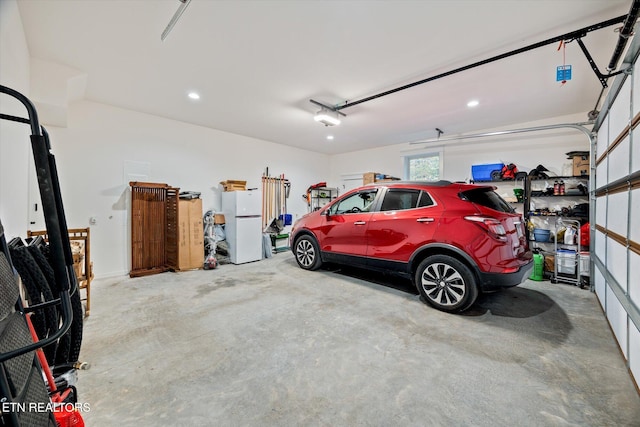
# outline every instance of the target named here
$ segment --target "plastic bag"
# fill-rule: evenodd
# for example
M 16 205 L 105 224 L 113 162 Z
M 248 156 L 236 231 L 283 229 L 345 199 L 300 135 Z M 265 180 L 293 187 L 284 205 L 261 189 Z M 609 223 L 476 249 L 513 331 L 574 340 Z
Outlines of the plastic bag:
M 576 232 L 575 228 L 571 227 L 568 227 L 565 232 L 564 235 L 564 243 L 567 244 L 571 245 L 575 244 L 576 236 Z

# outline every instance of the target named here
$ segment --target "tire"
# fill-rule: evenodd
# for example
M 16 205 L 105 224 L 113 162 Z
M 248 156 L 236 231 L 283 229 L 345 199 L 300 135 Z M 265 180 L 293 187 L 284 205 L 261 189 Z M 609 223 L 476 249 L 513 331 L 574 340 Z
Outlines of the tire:
M 458 313 L 467 309 L 475 302 L 479 293 L 474 274 L 464 263 L 448 255 L 434 255 L 428 257 L 419 264 L 415 276 L 415 284 L 420 294 L 428 304 L 441 311 L 452 313 Z
M 296 239 L 294 246 L 294 255 L 299 266 L 303 269 L 312 271 L 320 268 L 322 264 L 319 247 L 315 239 L 308 235 L 304 235 Z

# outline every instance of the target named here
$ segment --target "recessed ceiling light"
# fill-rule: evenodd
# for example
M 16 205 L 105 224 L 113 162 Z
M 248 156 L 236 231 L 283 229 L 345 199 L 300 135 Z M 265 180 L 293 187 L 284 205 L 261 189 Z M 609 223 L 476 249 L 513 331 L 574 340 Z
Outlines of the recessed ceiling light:
M 333 135 L 329 135 L 325 138 L 328 140 L 333 140 L 334 138 L 334 136 Z
M 477 100 L 472 100 L 467 103 L 467 107 L 473 108 L 479 105 L 479 101 Z
M 188 95 L 189 98 L 193 100 L 197 100 L 200 99 L 200 95 L 198 93 L 194 92 L 190 92 Z

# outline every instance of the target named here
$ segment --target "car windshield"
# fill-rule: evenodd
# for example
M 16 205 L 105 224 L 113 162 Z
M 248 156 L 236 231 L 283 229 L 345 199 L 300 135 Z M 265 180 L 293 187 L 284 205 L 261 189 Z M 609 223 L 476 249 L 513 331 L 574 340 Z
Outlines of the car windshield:
M 471 202 L 497 211 L 509 213 L 513 213 L 514 209 L 503 198 L 490 188 L 485 187 L 483 188 L 478 188 L 462 192 L 460 196 L 463 200 L 467 200 Z

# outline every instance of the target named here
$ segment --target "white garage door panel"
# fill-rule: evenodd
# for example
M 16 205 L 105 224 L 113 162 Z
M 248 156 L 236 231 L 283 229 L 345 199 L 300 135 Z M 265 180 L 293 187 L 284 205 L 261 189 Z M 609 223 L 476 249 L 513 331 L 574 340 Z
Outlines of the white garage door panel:
M 609 115 L 607 115 L 598 131 L 597 136 L 596 159 L 600 158 L 607 148 L 608 144 Z
M 610 238 L 607 238 L 607 262 L 608 270 L 615 279 L 623 288 L 626 287 L 627 281 L 627 248 Z
M 609 195 L 608 200 L 608 209 L 607 228 L 612 231 L 623 236 L 627 237 L 628 211 L 628 193 L 624 192 L 625 193 L 617 193 Z
M 634 93 L 632 98 L 633 104 L 633 111 L 635 116 L 640 110 L 640 90 L 639 92 L 640 84 L 640 72 L 637 72 L 634 65 L 631 77 L 626 80 L 631 80 L 633 84 L 632 89 Z
M 596 168 L 596 188 L 600 188 L 608 183 L 607 176 L 607 161 L 606 159 L 600 163 Z
M 631 215 L 631 226 L 629 238 L 636 243 L 640 243 L 640 213 L 640 194 L 640 188 L 631 191 L 631 210 L 634 214 Z M 640 150 L 640 147 L 637 148 Z
M 629 143 L 630 139 L 628 136 L 610 153 L 609 160 L 609 175 L 608 173 L 609 182 L 615 181 L 629 174 Z
M 609 114 L 610 121 L 609 124 L 609 144 L 611 144 L 623 131 L 630 123 L 630 114 L 631 116 L 630 104 L 631 96 L 630 98 L 631 79 L 627 79 L 621 89 L 614 102 Z
M 606 263 L 605 255 L 606 245 L 606 236 L 602 233 L 596 229 L 594 237 L 595 243 L 595 251 L 597 255 L 604 265 Z
M 630 323 L 629 336 L 630 347 L 628 359 L 629 361 L 629 367 L 632 373 L 635 378 L 640 378 L 640 332 L 633 323 Z
M 636 307 L 640 307 L 640 255 L 630 251 L 630 266 L 629 264 L 630 272 L 629 291 L 629 295 L 631 300 L 635 305 Z M 640 353 L 637 357 L 640 358 Z
M 604 277 L 598 268 L 595 268 L 594 280 L 595 286 L 595 291 L 601 306 L 604 310 L 606 298 L 606 282 Z
M 606 311 L 608 320 L 619 344 L 625 358 L 628 358 L 627 349 L 627 314 L 611 289 L 607 286 L 607 304 Z
M 632 133 L 632 141 L 634 141 L 632 145 L 632 171 L 640 170 L 640 126 L 637 126 Z M 640 86 L 639 91 L 640 93 Z
M 640 112 L 640 70 L 636 73 L 636 61 L 640 54 L 640 45 L 636 42 L 625 56 L 625 61 L 634 61 L 634 71 L 629 75 L 618 75 L 611 86 L 610 96 L 615 93 L 614 87 L 620 89 L 614 100 L 608 99 L 612 104 L 603 106 L 605 117 L 597 130 L 596 160 L 601 159 L 595 170 L 594 188 L 613 192 L 604 197 L 597 197 L 592 206 L 595 211 L 593 219 L 599 228 L 604 228 L 610 233 L 609 237 L 596 230 L 593 245 L 595 258 L 601 269 L 596 268 L 592 277 L 596 295 L 605 309 L 605 314 L 624 357 L 628 359 L 630 372 L 635 378 L 636 383 L 640 382 L 640 335 L 637 309 L 640 305 L 640 256 L 632 251 L 626 239 L 640 243 L 640 189 L 631 192 L 619 184 L 628 180 L 631 174 L 640 169 L 640 126 L 625 135 L 633 118 Z M 612 150 L 612 145 L 621 137 L 619 144 Z M 611 237 L 615 234 L 618 240 L 625 241 L 621 244 Z
M 607 213 L 606 209 L 607 197 L 603 196 L 596 199 L 596 217 L 595 219 L 597 224 L 604 226 L 606 225 Z

